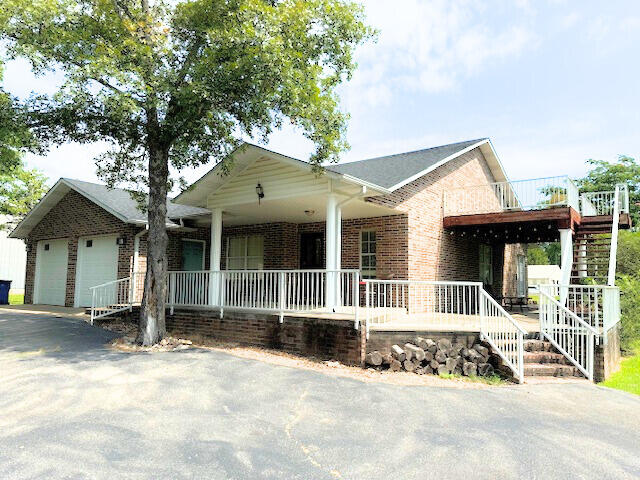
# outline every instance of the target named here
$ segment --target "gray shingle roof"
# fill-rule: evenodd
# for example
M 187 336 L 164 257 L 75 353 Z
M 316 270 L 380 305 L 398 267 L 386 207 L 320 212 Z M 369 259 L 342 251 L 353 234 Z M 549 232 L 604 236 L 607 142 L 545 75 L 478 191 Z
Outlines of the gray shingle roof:
M 71 185 L 81 193 L 101 206 L 114 213 L 129 222 L 141 223 L 147 221 L 147 215 L 139 209 L 136 200 L 133 199 L 127 190 L 115 188 L 110 189 L 104 185 L 87 182 L 74 179 L 64 178 L 63 180 Z M 168 219 L 176 219 L 201 215 L 209 213 L 206 209 L 173 203 L 167 199 L 167 215 Z
M 470 140 L 416 151 L 352 162 L 326 166 L 327 170 L 342 174 L 348 175 L 385 188 L 390 188 L 403 183 L 414 176 L 432 167 L 441 161 L 473 145 L 486 140 L 482 139 Z

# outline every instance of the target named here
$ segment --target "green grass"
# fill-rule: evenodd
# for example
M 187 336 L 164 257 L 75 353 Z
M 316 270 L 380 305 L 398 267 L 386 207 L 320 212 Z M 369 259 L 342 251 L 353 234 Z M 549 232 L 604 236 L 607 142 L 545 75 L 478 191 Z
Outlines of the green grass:
M 24 294 L 10 294 L 9 297 L 9 304 L 12 305 L 22 305 L 24 302 Z
M 600 383 L 600 385 L 629 392 L 640 396 L 640 341 L 636 342 L 633 355 L 625 358 L 622 361 L 621 369 L 604 382 Z

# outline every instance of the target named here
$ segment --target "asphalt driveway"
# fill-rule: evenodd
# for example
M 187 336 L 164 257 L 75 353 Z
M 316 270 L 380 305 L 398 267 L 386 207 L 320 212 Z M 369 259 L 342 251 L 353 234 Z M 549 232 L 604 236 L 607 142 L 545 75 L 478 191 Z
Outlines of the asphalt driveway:
M 102 347 L 113 335 L 74 319 L 0 313 L 0 478 L 137 478 L 171 479 L 194 478 L 229 479 L 366 479 L 625 478 L 640 478 L 640 397 L 586 384 L 512 386 L 478 390 L 372 384 L 238 358 L 218 352 L 191 350 L 171 353 L 129 354 L 112 352 Z

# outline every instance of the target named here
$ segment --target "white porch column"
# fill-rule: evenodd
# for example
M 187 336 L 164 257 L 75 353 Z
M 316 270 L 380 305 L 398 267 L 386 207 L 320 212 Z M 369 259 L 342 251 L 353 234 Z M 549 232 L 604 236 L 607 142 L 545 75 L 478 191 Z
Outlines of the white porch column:
M 337 214 L 337 196 L 333 193 L 329 193 L 327 196 L 325 237 L 326 235 L 325 243 L 326 271 L 332 271 L 336 270 L 336 263 L 337 257 L 336 253 L 338 244 L 336 232 L 337 228 L 337 224 L 336 220 Z M 325 292 L 326 298 L 326 306 L 330 309 L 334 309 L 336 305 L 337 276 L 332 272 L 327 272 L 327 283 Z
M 222 208 L 214 208 L 212 211 L 211 233 L 210 246 L 210 269 L 211 273 L 209 299 L 209 304 L 213 306 L 220 306 L 220 301 L 219 297 L 220 289 L 220 275 L 215 272 L 220 272 L 221 268 L 222 233 Z
M 560 303 L 565 304 L 566 302 L 568 291 L 563 286 L 569 285 L 571 281 L 571 272 L 573 264 L 573 231 L 570 229 L 559 229 L 560 236 L 561 250 L 561 276 L 560 299 Z

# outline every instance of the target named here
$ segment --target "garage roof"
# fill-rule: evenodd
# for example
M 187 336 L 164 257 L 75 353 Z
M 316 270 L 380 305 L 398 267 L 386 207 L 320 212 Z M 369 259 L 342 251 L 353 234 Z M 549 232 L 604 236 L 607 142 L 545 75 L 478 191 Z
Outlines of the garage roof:
M 31 231 L 58 202 L 70 191 L 74 190 L 124 222 L 133 224 L 146 225 L 148 216 L 139 207 L 128 190 L 108 187 L 104 185 L 67 178 L 61 178 L 9 235 L 13 238 L 25 238 Z M 167 226 L 171 228 L 180 226 L 174 220 L 185 218 L 191 218 L 209 214 L 208 210 L 202 208 L 176 204 L 167 199 Z

